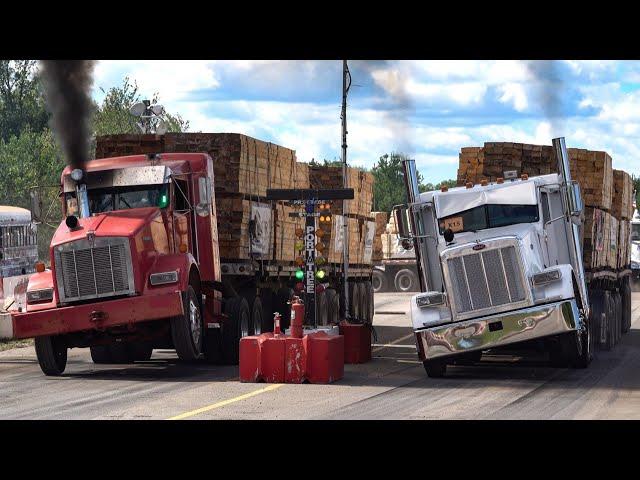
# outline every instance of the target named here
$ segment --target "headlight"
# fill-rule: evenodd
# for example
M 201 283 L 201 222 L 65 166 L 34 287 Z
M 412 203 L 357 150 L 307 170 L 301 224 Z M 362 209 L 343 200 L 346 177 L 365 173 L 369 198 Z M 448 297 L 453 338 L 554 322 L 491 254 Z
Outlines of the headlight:
M 49 289 L 44 289 L 28 291 L 26 295 L 28 303 L 34 303 L 47 301 L 51 301 L 53 298 L 53 288 L 47 288 Z
M 560 280 L 562 277 L 561 271 L 558 269 L 553 270 L 549 270 L 541 273 L 536 274 L 532 276 L 532 283 L 536 286 L 546 284 Z
M 174 283 L 178 282 L 178 275 L 177 271 L 173 271 L 169 272 L 155 273 L 150 275 L 150 281 L 151 285 L 158 285 Z
M 416 297 L 416 302 L 417 306 L 421 308 L 431 306 L 435 306 L 444 304 L 446 300 L 446 294 L 439 292 L 428 292 L 428 293 Z

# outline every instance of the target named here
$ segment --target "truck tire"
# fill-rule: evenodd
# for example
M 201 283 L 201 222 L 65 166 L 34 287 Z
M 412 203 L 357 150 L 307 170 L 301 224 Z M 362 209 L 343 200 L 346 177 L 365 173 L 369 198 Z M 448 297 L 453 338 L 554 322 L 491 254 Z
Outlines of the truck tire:
M 423 365 L 428 377 L 433 378 L 443 378 L 446 374 L 447 364 L 443 360 L 437 359 L 427 360 L 423 361 Z
M 622 301 L 621 292 L 617 291 L 613 293 L 614 304 L 615 310 L 615 344 L 618 344 L 621 339 L 622 335 Z
M 623 320 L 622 333 L 628 333 L 631 327 L 631 293 L 630 280 L 628 276 L 624 281 L 622 291 L 622 316 Z
M 364 283 L 365 287 L 365 295 L 367 299 L 367 309 L 365 313 L 365 322 L 372 324 L 374 316 L 375 311 L 374 310 L 374 290 L 372 284 L 369 280 Z
M 609 291 L 603 291 L 603 310 L 605 314 L 603 318 L 605 320 L 605 324 L 602 327 L 602 333 L 604 333 L 604 341 L 602 346 L 604 350 L 609 351 L 613 348 L 614 344 L 613 329 L 614 315 L 614 311 L 613 302 Z
M 151 359 L 153 351 L 153 347 L 151 343 L 142 341 L 128 343 L 126 346 L 130 353 L 130 355 L 133 361 L 148 361 Z
M 605 312 L 604 307 L 604 303 L 603 292 L 598 289 L 594 289 L 589 292 L 592 331 L 594 339 L 594 342 L 597 348 L 601 348 L 602 329 L 606 322 L 602 317 Z
M 360 308 L 361 304 L 360 295 L 360 289 L 359 284 L 354 282 L 350 282 L 350 291 L 349 304 L 351 316 L 352 320 L 360 320 Z
M 360 303 L 360 320 L 363 322 L 367 322 L 367 318 L 369 309 L 368 290 L 365 282 L 360 282 L 358 287 L 360 291 L 359 293 Z
M 129 364 L 134 362 L 134 358 L 132 352 L 129 347 L 128 344 L 119 342 L 107 346 L 109 353 L 111 361 L 110 363 L 117 364 Z
M 388 288 L 387 279 L 384 272 L 381 271 L 374 268 L 372 276 L 372 280 L 373 288 L 375 293 L 386 292 Z
M 249 328 L 249 335 L 259 335 L 263 333 L 264 319 L 264 314 L 262 302 L 260 296 L 255 296 L 251 304 L 251 316 Z
M 112 363 L 111 355 L 109 350 L 108 345 L 97 345 L 90 347 L 90 352 L 93 363 L 98 364 L 108 364 Z
M 221 328 L 206 328 L 205 333 L 203 346 L 204 350 L 204 358 L 207 363 L 212 364 L 220 364 L 222 360 Z
M 394 283 L 396 291 L 401 292 L 407 292 L 416 291 L 418 283 L 416 274 L 412 271 L 408 269 L 402 269 L 397 272 L 395 276 Z
M 290 302 L 292 298 L 293 294 L 293 289 L 286 287 L 284 287 L 279 289 L 276 295 L 275 303 L 274 308 L 274 312 L 280 313 L 281 317 L 281 329 L 283 333 L 290 326 L 291 314 L 291 307 Z
M 59 376 L 64 372 L 67 362 L 67 347 L 59 337 L 55 336 L 41 336 L 35 338 L 35 349 L 39 365 L 43 373 L 48 376 Z
M 184 314 L 171 318 L 171 332 L 174 346 L 180 360 L 190 362 L 197 360 L 200 356 L 202 352 L 203 328 L 203 324 L 200 303 L 193 287 L 190 284 L 187 289 L 183 294 L 183 304 Z
M 328 306 L 327 299 L 326 290 L 321 292 L 316 295 L 316 300 L 317 310 L 316 308 L 317 316 L 317 321 L 318 325 L 325 326 L 328 324 Z
M 246 299 L 242 297 L 234 297 L 227 300 L 225 306 L 225 313 L 228 317 L 222 325 L 222 354 L 224 363 L 232 365 L 237 365 L 239 361 L 239 343 L 241 338 L 249 334 L 249 326 L 251 313 Z
M 327 316 L 328 324 L 335 324 L 339 323 L 340 319 L 340 303 L 339 296 L 336 290 L 332 288 L 330 288 L 325 291 L 327 302 Z

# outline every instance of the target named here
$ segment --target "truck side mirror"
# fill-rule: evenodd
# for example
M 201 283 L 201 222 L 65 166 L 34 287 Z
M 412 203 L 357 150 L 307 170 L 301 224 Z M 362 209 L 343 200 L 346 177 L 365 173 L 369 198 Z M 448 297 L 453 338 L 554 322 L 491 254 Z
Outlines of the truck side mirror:
M 401 239 L 405 239 L 410 238 L 410 233 L 408 223 L 408 205 L 397 205 L 393 207 L 393 212 L 397 229 L 398 235 Z
M 580 185 L 576 181 L 572 181 L 568 186 L 570 207 L 570 212 L 571 216 L 580 216 L 584 209 Z

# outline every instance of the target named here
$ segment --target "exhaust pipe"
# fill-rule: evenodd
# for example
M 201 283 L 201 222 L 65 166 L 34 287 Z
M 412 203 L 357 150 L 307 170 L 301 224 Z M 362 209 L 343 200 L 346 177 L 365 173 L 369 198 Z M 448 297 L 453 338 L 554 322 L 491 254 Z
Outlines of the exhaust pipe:
M 73 169 L 70 175 L 72 179 L 76 182 L 76 196 L 78 204 L 79 212 L 79 216 L 82 218 L 86 218 L 90 216 L 88 197 L 86 185 L 83 180 L 84 180 L 85 172 L 81 169 Z
M 414 217 L 412 205 L 415 204 L 420 194 L 418 184 L 418 176 L 415 161 L 414 159 L 403 159 L 402 161 L 405 185 L 405 189 L 407 193 L 409 220 L 412 232 L 418 236 L 418 229 Z M 429 291 L 429 285 L 426 276 L 428 269 L 427 265 L 422 262 L 428 260 L 423 258 L 419 247 L 421 239 L 414 238 L 414 249 L 416 260 L 421 291 Z

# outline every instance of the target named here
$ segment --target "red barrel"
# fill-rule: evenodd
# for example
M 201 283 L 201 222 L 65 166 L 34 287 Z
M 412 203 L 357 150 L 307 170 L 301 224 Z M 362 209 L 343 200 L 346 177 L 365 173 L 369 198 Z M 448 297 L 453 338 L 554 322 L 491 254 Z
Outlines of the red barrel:
M 290 324 L 291 336 L 297 338 L 303 338 L 303 325 L 305 312 L 303 304 L 299 297 L 294 297 L 291 306 L 291 320 Z

